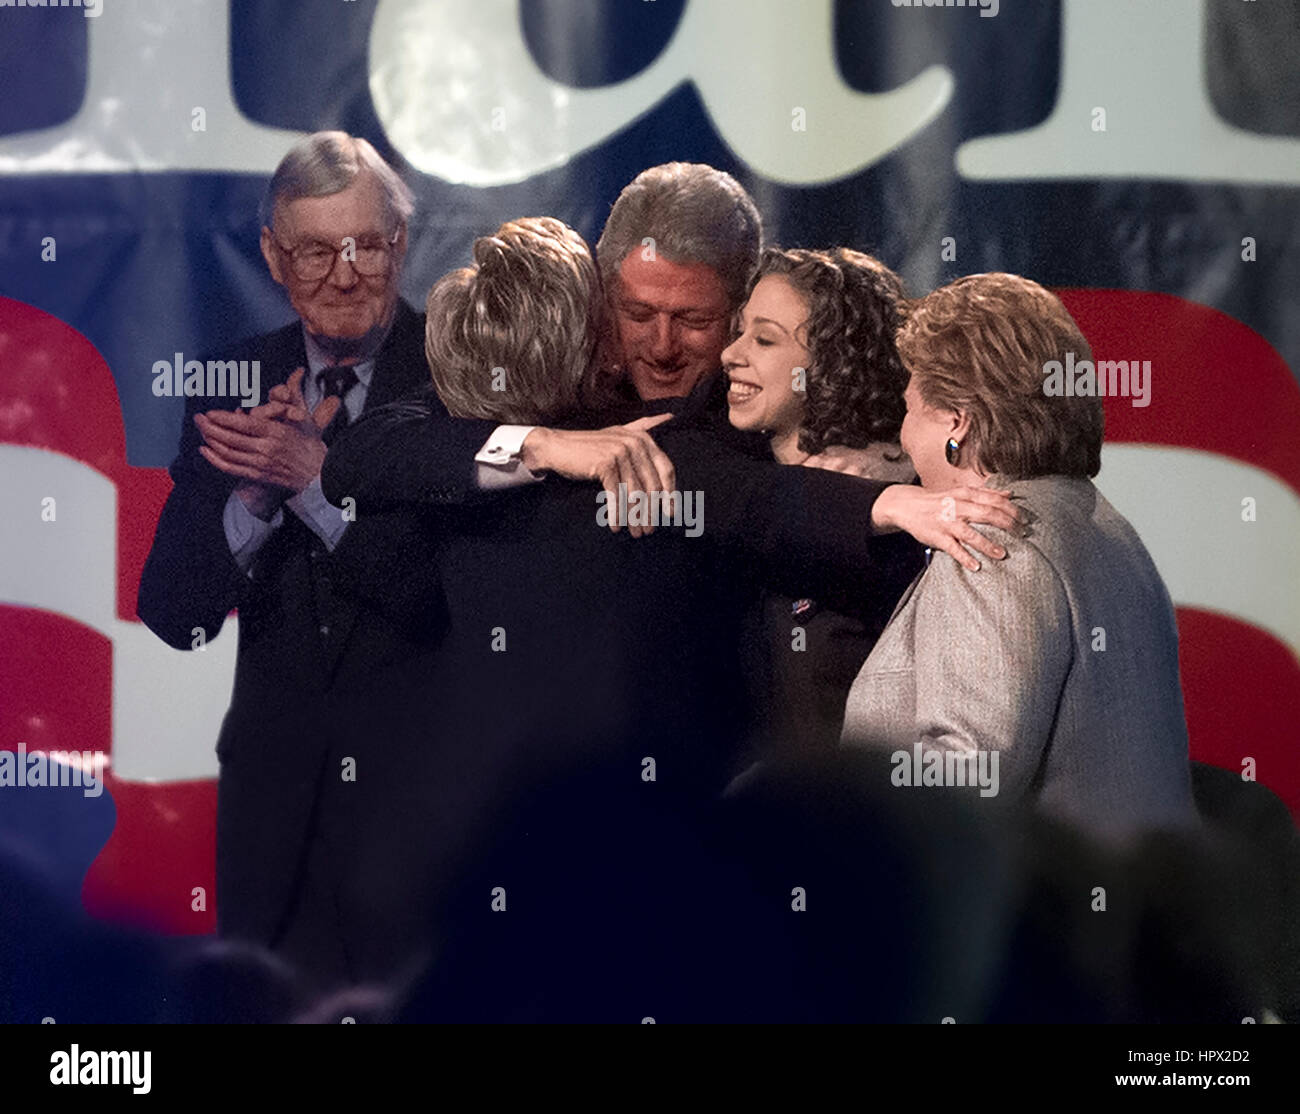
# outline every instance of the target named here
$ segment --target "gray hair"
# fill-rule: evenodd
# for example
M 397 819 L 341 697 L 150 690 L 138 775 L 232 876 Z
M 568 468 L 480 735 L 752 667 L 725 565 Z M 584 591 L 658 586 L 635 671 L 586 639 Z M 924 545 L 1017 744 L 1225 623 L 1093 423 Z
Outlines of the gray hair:
M 653 239 L 656 254 L 678 264 L 706 264 L 719 275 L 734 309 L 744 302 L 752 275 L 758 267 L 762 244 L 762 219 L 752 198 L 731 175 L 705 164 L 671 162 L 642 171 L 622 192 L 613 206 L 595 251 L 607 293 L 615 291 L 621 262 L 634 250 L 642 250 L 645 238 Z
M 368 170 L 376 176 L 384 194 L 388 215 L 396 228 L 406 224 L 414 210 L 414 197 L 410 189 L 367 140 L 339 131 L 323 131 L 312 134 L 293 147 L 279 164 L 271 179 L 261 205 L 260 216 L 263 227 L 271 227 L 278 205 L 303 198 L 330 196 L 348 188 L 361 172 Z

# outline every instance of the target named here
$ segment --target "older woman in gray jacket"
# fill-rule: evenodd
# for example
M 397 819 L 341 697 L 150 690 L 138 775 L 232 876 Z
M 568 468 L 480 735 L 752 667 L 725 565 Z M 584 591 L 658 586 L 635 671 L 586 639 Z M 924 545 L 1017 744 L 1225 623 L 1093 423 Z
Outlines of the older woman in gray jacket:
M 965 484 L 1012 488 L 1030 523 L 1026 538 L 1003 538 L 1009 556 L 973 574 L 945 553 L 936 553 L 901 601 L 849 693 L 842 743 L 891 749 L 891 780 L 895 786 L 961 785 L 982 800 L 1029 801 L 1098 835 L 1121 837 L 1143 829 L 1194 824 L 1174 609 L 1154 563 L 1135 531 L 1094 486 L 1103 438 L 1103 403 L 1084 373 L 1092 366 L 1089 345 L 1059 299 L 1032 281 L 1004 273 L 964 277 L 915 302 L 897 342 L 909 375 L 901 440 L 925 488 L 940 489 Z

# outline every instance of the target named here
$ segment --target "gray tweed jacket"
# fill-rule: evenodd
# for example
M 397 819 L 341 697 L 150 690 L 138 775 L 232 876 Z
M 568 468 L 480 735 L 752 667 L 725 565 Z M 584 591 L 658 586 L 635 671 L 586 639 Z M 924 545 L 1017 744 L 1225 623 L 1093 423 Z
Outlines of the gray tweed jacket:
M 908 590 L 850 690 L 841 744 L 895 749 L 895 785 L 913 782 L 931 751 L 997 753 L 1000 801 L 1034 800 L 1042 808 L 1106 837 L 1121 837 L 1152 827 L 1182 827 L 1195 823 L 1173 604 L 1152 560 L 1133 528 L 1088 480 L 1051 475 L 1021 482 L 993 476 L 988 483 L 1010 488 L 1031 519 L 1028 537 L 1020 540 L 982 526 L 1009 550 L 1005 561 L 981 558 L 981 571 L 970 573 L 940 551 Z

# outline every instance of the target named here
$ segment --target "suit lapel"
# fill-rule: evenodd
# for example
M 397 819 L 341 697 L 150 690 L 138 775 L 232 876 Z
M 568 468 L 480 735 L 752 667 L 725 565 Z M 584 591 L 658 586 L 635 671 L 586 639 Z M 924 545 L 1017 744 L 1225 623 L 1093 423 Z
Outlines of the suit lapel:
M 893 623 L 894 619 L 900 614 L 914 593 L 922 579 L 928 570 L 928 563 L 927 566 L 920 571 L 905 590 L 895 607 L 890 617 L 889 623 Z
M 401 399 L 431 382 L 424 352 L 424 319 L 399 300 L 393 325 L 375 360 L 375 368 L 362 412 L 367 413 L 378 407 Z
M 268 349 L 261 372 L 263 389 L 261 402 L 265 402 L 271 388 L 285 383 L 295 370 L 300 367 L 307 369 L 308 363 L 302 326 L 299 322 L 282 330 L 274 338 Z
M 393 327 L 376 357 L 374 371 L 362 410 L 363 414 L 387 403 L 399 400 L 423 385 L 428 376 L 423 347 L 424 339 L 423 317 L 415 313 L 399 300 Z M 344 611 L 324 648 L 326 676 L 332 680 L 360 613 L 361 607 L 355 597 L 349 597 Z

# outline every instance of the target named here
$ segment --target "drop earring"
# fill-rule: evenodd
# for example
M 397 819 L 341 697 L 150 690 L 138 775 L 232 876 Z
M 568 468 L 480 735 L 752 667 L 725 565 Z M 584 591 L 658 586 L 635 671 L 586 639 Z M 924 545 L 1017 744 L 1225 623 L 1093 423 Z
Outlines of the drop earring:
M 960 450 L 960 445 L 953 437 L 947 439 L 945 446 L 945 457 L 949 465 L 956 467 L 957 462 L 957 457 Z

